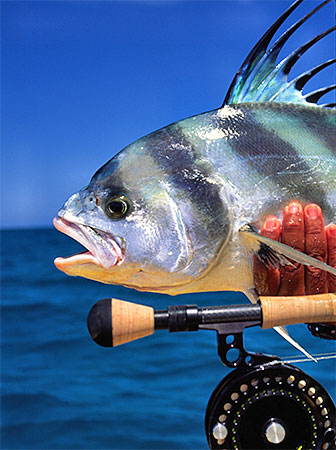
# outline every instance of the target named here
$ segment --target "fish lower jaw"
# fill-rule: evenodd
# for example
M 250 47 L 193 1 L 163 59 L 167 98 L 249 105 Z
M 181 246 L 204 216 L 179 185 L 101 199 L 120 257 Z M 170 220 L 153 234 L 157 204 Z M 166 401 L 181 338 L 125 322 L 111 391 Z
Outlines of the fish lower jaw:
M 71 266 L 87 264 L 93 264 L 99 267 L 103 267 L 102 265 L 94 255 L 89 251 L 85 251 L 68 257 L 57 257 L 54 261 L 55 266 L 59 269 L 62 270 L 62 269 L 68 267 L 66 266 Z

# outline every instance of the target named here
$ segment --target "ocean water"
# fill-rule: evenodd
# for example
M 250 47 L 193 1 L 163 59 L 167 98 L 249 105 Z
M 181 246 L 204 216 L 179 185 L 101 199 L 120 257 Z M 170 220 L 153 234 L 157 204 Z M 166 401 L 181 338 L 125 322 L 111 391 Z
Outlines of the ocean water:
M 138 292 L 119 287 L 102 285 L 84 279 L 67 277 L 52 266 L 54 257 L 79 251 L 81 247 L 70 239 L 53 230 L 2 231 L 1 336 L 1 449 L 207 449 L 204 429 L 204 415 L 208 399 L 218 383 L 230 371 L 221 364 L 216 351 L 216 334 L 212 331 L 202 331 L 191 333 L 172 333 L 162 330 L 149 337 L 113 349 L 100 347 L 91 340 L 86 327 L 86 319 L 91 306 L 100 298 L 113 297 L 150 305 L 162 310 L 169 304 L 195 303 L 200 306 L 247 302 L 243 295 L 212 293 L 173 297 Z M 293 349 L 272 330 L 254 328 L 245 332 L 245 345 L 248 350 L 276 354 L 284 357 L 297 355 L 297 350 Z M 318 363 L 300 363 L 299 367 L 320 382 L 335 400 L 335 360 L 325 360 Z M 311 353 L 335 352 L 335 343 L 311 337 L 304 324 L 290 327 L 291 332 Z

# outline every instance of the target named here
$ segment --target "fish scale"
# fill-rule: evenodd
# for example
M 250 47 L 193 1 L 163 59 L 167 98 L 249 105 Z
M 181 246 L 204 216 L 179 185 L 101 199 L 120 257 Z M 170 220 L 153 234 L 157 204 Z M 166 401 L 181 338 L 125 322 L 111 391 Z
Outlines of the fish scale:
M 197 150 L 199 158 L 208 159 L 216 169 L 216 173 L 223 177 L 223 184 L 227 180 L 237 186 L 242 194 L 246 191 L 247 195 L 253 187 L 282 204 L 294 197 L 305 202 L 315 202 L 320 204 L 325 212 L 328 222 L 335 220 L 335 206 L 327 197 L 327 193 L 331 198 L 336 189 L 336 133 L 316 120 L 312 122 L 317 133 L 313 133 L 303 124 L 298 126 L 302 121 L 300 117 L 306 114 L 306 109 L 320 120 L 321 111 L 315 107 L 270 103 L 266 105 L 254 104 L 229 106 L 230 111 L 235 107 L 241 112 L 241 118 L 238 123 L 236 113 L 234 125 L 229 114 L 225 115 L 225 120 L 218 120 L 219 111 L 215 111 L 199 117 L 199 120 L 188 119 L 180 124 L 186 136 Z M 326 116 L 336 116 L 334 111 L 323 111 Z M 222 129 L 230 130 L 223 134 Z

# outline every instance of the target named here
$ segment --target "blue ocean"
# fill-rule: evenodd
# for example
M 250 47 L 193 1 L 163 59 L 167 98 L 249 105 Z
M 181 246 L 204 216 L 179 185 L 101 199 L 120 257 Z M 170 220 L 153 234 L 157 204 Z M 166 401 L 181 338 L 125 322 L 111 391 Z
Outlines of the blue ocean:
M 203 331 L 189 333 L 172 333 L 162 330 L 149 337 L 113 349 L 100 347 L 91 340 L 86 327 L 87 315 L 92 305 L 99 299 L 113 297 L 153 306 L 163 310 L 167 305 L 193 303 L 203 306 L 248 302 L 243 295 L 212 293 L 173 297 L 138 292 L 120 287 L 102 285 L 84 279 L 67 277 L 53 266 L 55 256 L 65 256 L 81 250 L 79 244 L 51 229 L 2 231 L 1 336 L 1 449 L 207 449 L 204 428 L 204 415 L 209 397 L 216 386 L 229 370 L 222 365 L 218 357 L 215 331 Z M 294 357 L 298 354 L 272 330 L 253 328 L 245 332 L 245 345 L 248 350 L 277 354 L 283 357 Z M 329 359 L 317 363 L 303 362 L 297 365 L 320 382 L 335 400 L 335 360 Z M 311 336 L 304 325 L 289 327 L 293 336 L 311 353 L 316 354 L 335 351 L 335 344 Z

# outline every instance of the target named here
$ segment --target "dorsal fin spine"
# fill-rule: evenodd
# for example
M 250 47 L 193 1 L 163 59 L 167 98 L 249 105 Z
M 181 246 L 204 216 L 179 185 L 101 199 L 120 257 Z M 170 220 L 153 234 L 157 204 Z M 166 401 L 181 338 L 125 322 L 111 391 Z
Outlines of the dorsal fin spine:
M 285 101 L 286 97 L 290 97 L 293 102 L 293 96 L 297 97 L 298 102 L 303 103 L 305 102 L 304 96 L 302 96 L 302 90 L 306 83 L 315 75 L 325 68 L 336 62 L 336 57 L 311 69 L 296 77 L 283 87 L 268 100 L 271 101 Z M 320 106 L 325 106 L 324 104 Z
M 288 8 L 266 32 L 253 48 L 237 73 L 225 98 L 224 104 L 256 102 L 273 101 L 305 104 L 313 102 L 322 91 L 321 96 L 334 88 L 330 87 L 303 96 L 301 92 L 304 85 L 316 74 L 333 63 L 335 59 L 327 61 L 298 76 L 293 81 L 288 81 L 288 76 L 292 68 L 301 56 L 316 43 L 336 29 L 334 26 L 316 36 L 301 46 L 277 64 L 276 60 L 283 46 L 299 27 L 332 0 L 324 0 L 286 30 L 268 50 L 267 48 L 276 32 L 288 17 L 304 0 L 297 0 Z
M 284 73 L 288 75 L 290 71 L 299 58 L 310 48 L 316 43 L 326 36 L 332 32 L 336 30 L 336 26 L 334 26 L 330 28 L 321 33 L 314 38 L 304 44 L 295 51 L 284 60 L 282 61 L 285 62 L 284 69 Z
M 326 0 L 317 6 L 294 24 L 282 34 L 269 50 L 262 56 L 253 70 L 256 76 L 252 77 L 252 71 L 250 75 L 252 79 L 250 83 L 246 83 L 245 90 L 243 87 L 241 95 L 243 97 L 249 89 L 252 91 L 259 88 L 260 84 L 264 84 L 266 79 L 272 72 L 272 67 L 274 68 L 277 58 L 284 45 L 297 29 L 324 6 L 332 0 Z M 289 73 L 291 66 L 288 71 L 284 70 L 285 75 Z M 285 84 L 287 81 L 287 77 L 282 80 Z M 313 39 L 311 46 L 316 42 Z M 292 55 L 296 55 L 294 51 Z
M 257 63 L 262 57 L 268 46 L 271 40 L 277 31 L 284 22 L 288 17 L 304 0 L 296 0 L 276 21 L 265 33 L 262 37 L 253 48 L 245 60 L 235 76 L 230 86 L 225 98 L 223 105 L 230 103 L 231 99 L 236 88 L 240 86 L 242 79 L 246 78 L 251 72 Z
M 298 76 L 291 81 L 290 84 L 294 84 L 296 89 L 301 92 L 303 88 L 310 79 L 322 70 L 332 64 L 336 63 L 336 58 L 332 58 L 324 63 L 320 64 Z
M 316 90 L 304 96 L 305 100 L 310 103 L 317 103 L 317 102 L 322 96 L 331 91 L 336 89 L 336 84 L 334 85 L 333 85 Z
M 267 79 L 264 82 L 264 87 L 262 88 L 257 100 L 261 101 L 262 97 L 267 90 L 265 100 L 270 101 L 274 101 L 276 97 L 279 98 L 278 94 L 279 94 L 282 89 L 282 93 L 289 87 L 288 78 L 288 74 L 290 70 L 302 55 L 313 45 L 336 29 L 336 27 L 332 27 L 304 44 L 281 61 L 276 67 L 269 75 Z M 274 83 L 273 91 L 268 87 L 271 83 L 279 74 L 282 75 L 282 84 L 278 83 Z M 305 98 L 298 91 L 298 95 L 302 97 L 302 101 L 305 102 Z

